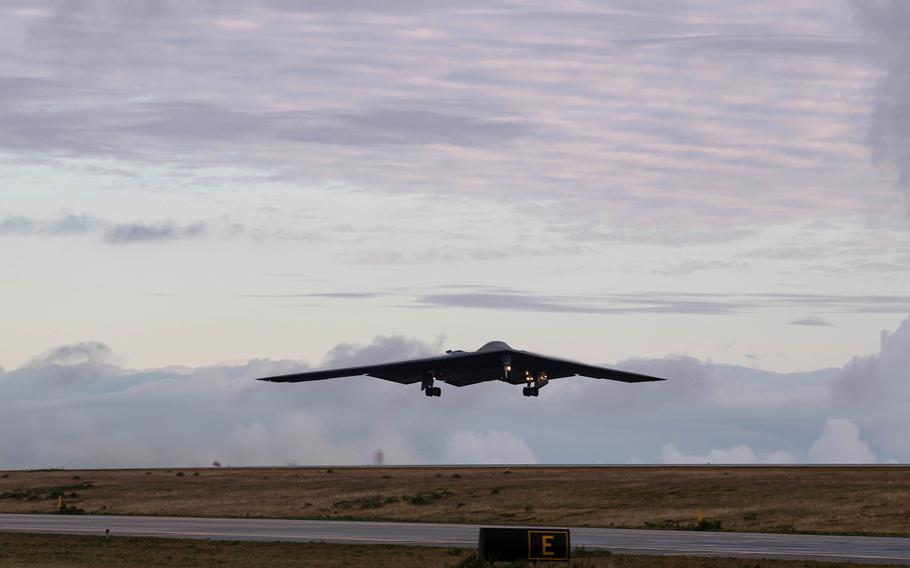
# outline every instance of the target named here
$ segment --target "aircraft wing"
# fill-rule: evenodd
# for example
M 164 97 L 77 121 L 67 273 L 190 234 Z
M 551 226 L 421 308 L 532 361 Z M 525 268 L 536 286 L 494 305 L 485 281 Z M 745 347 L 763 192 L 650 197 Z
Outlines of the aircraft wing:
M 257 380 L 288 383 L 323 380 L 342 377 L 365 375 L 404 384 L 412 384 L 422 381 L 429 372 L 435 372 L 444 377 L 478 373 L 491 366 L 499 366 L 500 353 L 464 352 L 453 352 L 446 355 L 355 367 L 310 371 L 292 374 L 261 378 Z
M 661 381 L 666 380 L 661 378 L 603 367 L 586 364 L 569 360 L 540 355 L 524 351 L 514 351 L 511 356 L 513 368 L 524 369 L 533 369 L 545 372 L 548 378 L 557 378 L 577 375 L 601 379 L 606 379 L 630 383 Z
M 439 356 L 344 368 L 318 370 L 261 378 L 257 380 L 282 383 L 305 382 L 364 375 L 404 384 L 411 384 L 426 381 L 423 385 L 429 396 L 439 396 L 439 388 L 430 388 L 436 379 L 457 387 L 488 381 L 503 379 L 512 384 L 526 384 L 525 392 L 537 392 L 538 387 L 552 379 L 577 375 L 633 383 L 665 380 L 660 378 L 561 359 L 513 349 L 501 342 L 491 342 L 475 352 L 455 351 Z

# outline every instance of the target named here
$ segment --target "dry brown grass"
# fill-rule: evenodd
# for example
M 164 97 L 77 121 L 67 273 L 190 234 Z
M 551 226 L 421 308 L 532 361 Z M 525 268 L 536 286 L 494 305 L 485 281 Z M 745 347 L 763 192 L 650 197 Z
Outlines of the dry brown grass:
M 471 567 L 479 564 L 469 561 L 474 551 L 458 549 L 380 545 L 345 545 L 341 544 L 201 541 L 148 538 L 78 536 L 17 534 L 0 532 L 0 568 L 27 566 L 38 568 L 62 567 L 77 568 L 101 566 L 112 568 L 191 568 L 215 566 L 222 568 L 256 567 L 377 568 Z M 633 556 L 617 555 L 573 559 L 570 563 L 557 565 L 579 568 L 843 568 L 865 566 L 860 564 L 822 563 L 802 561 L 708 558 Z
M 66 501 L 91 513 L 116 514 L 239 517 L 380 519 L 402 521 L 451 522 L 615 527 L 690 526 L 701 509 L 706 519 L 721 521 L 723 529 L 745 531 L 796 532 L 826 532 L 910 535 L 910 467 L 866 468 L 838 467 L 674 467 L 542 468 L 536 467 L 456 468 L 390 468 L 366 467 L 323 469 L 295 468 L 257 469 L 112 470 L 20 471 L 0 473 L 0 512 L 52 512 L 53 499 L 2 498 L 2 493 L 92 482 L 93 488 L 82 489 Z M 420 494 L 430 498 L 430 503 L 420 504 Z
M 421 568 L 431 566 L 452 566 L 468 555 L 470 551 L 459 551 L 457 556 L 450 555 L 448 550 L 443 548 L 352 545 L 202 541 L 128 537 L 115 537 L 111 538 L 62 535 L 34 535 L 0 533 L 0 568 L 27 566 L 39 568 L 56 567 L 89 567 L 104 566 L 112 568 L 143 567 L 187 568 L 217 566 L 221 568 L 232 568 L 245 566 L 266 567 L 334 567 Z

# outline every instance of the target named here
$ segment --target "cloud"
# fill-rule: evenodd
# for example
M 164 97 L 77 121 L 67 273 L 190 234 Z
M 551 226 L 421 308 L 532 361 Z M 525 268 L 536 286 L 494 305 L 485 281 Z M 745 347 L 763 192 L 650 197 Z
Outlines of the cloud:
M 53 219 L 43 220 L 17 215 L 0 216 L 0 236 L 48 236 L 97 235 L 103 243 L 114 245 L 125 245 L 143 243 L 192 240 L 208 236 L 212 233 L 211 223 L 204 221 L 182 223 L 169 219 L 152 222 L 139 221 L 133 222 L 117 222 L 86 214 L 74 214 L 68 213 Z M 220 228 L 219 233 L 228 236 L 247 236 L 258 239 L 258 234 L 248 231 L 244 226 L 223 220 L 217 224 Z
M 241 364 L 130 369 L 116 363 L 110 347 L 97 341 L 63 346 L 33 358 L 29 364 L 0 375 L 0 430 L 17 432 L 15 437 L 0 438 L 0 468 L 206 465 L 215 460 L 234 465 L 371 463 L 378 448 L 383 451 L 386 463 L 623 463 L 629 460 L 670 463 L 768 463 L 909 460 L 906 370 L 910 353 L 910 317 L 896 332 L 884 335 L 881 353 L 856 358 L 841 369 L 782 374 L 682 357 L 625 360 L 611 366 L 670 378 L 666 382 L 634 385 L 584 378 L 554 379 L 535 400 L 520 396 L 517 388 L 496 381 L 462 389 L 442 384 L 443 397 L 426 399 L 417 387 L 363 377 L 299 384 L 270 384 L 251 379 L 313 368 L 305 361 L 256 359 Z M 323 357 L 311 357 L 321 365 L 358 365 L 441 353 L 442 341 L 426 342 L 403 336 L 385 335 L 365 344 L 339 344 Z M 566 439 L 575 439 L 584 431 L 585 444 L 566 444 Z
M 871 449 L 867 443 L 860 439 L 860 432 L 855 423 L 845 419 L 827 419 L 821 437 L 813 443 L 808 452 L 809 462 L 816 463 L 874 463 L 878 461 L 876 453 Z
M 419 109 L 370 109 L 364 111 L 345 113 L 322 113 L 309 119 L 300 121 L 298 126 L 284 126 L 278 134 L 286 139 L 324 144 L 374 147 L 380 145 L 404 146 L 419 145 L 449 144 L 457 146 L 486 146 L 491 144 L 502 143 L 529 133 L 531 128 L 527 123 L 513 119 L 479 118 Z
M 739 307 L 731 302 L 717 302 L 707 299 L 681 295 L 674 298 L 655 294 L 650 296 L 645 294 L 624 296 L 620 295 L 599 297 L 571 296 L 547 296 L 515 291 L 493 291 L 489 292 L 467 292 L 427 294 L 416 299 L 421 304 L 435 306 L 539 312 L 578 313 L 673 313 L 720 314 L 738 311 Z
M 837 414 L 852 421 L 861 428 L 867 438 L 880 455 L 904 459 L 910 452 L 910 440 L 905 434 L 904 417 L 910 416 L 910 383 L 907 372 L 910 367 L 910 318 L 906 318 L 895 332 L 882 331 L 881 346 L 878 354 L 853 357 L 841 370 L 832 383 L 831 399 Z
M 693 261 L 688 261 L 680 263 L 674 266 L 664 267 L 651 271 L 657 274 L 671 275 L 680 274 L 692 274 L 698 272 L 722 269 L 740 269 L 745 267 L 744 263 L 740 263 L 721 261 L 702 261 L 697 260 Z
M 169 221 L 154 224 L 134 223 L 117 224 L 104 231 L 103 240 L 111 244 L 127 244 L 147 242 L 194 239 L 206 235 L 207 227 L 205 223 L 195 223 L 182 226 Z
M 323 361 L 323 367 L 343 367 L 379 363 L 403 359 L 427 357 L 440 354 L 442 339 L 431 345 L 417 340 L 399 336 L 377 336 L 370 345 L 362 345 L 347 343 L 338 344 L 330 350 Z
M 485 433 L 463 432 L 454 432 L 447 443 L 444 458 L 447 463 L 458 464 L 532 464 L 537 463 L 537 459 L 533 452 L 522 439 L 511 432 L 492 430 Z
M 0 86 L 0 148 L 21 162 L 64 158 L 117 173 L 148 166 L 163 187 L 161 170 L 174 166 L 180 180 L 230 171 L 299 187 L 334 182 L 382 194 L 410 193 L 489 202 L 514 208 L 541 207 L 543 219 L 590 241 L 604 239 L 679 243 L 724 241 L 726 235 L 754 231 L 755 221 L 838 215 L 872 207 L 854 188 L 873 185 L 861 169 L 853 138 L 868 91 L 868 64 L 859 56 L 869 48 L 849 16 L 820 5 L 797 10 L 776 3 L 743 11 L 739 2 L 706 1 L 693 19 L 691 10 L 674 2 L 631 6 L 626 2 L 580 3 L 528 10 L 507 2 L 309 2 L 158 2 L 153 6 L 94 0 L 82 3 L 42 1 L 9 13 L 2 25 L 9 64 Z
M 19 234 L 26 234 L 31 233 L 34 229 L 34 224 L 30 219 L 20 216 L 6 216 L 0 220 L 0 235 Z
M 724 315 L 759 309 L 810 307 L 830 313 L 907 313 L 910 309 L 910 295 L 850 295 L 787 293 L 749 293 L 733 294 L 711 293 L 674 293 L 659 291 L 646 291 L 623 294 L 597 294 L 551 295 L 518 289 L 492 288 L 482 289 L 450 287 L 444 291 L 413 297 L 416 306 L 450 307 L 538 312 L 606 314 L 681 314 Z M 820 325 L 816 323 L 807 324 L 812 318 L 798 320 L 803 325 Z
M 83 342 L 57 347 L 33 358 L 28 362 L 28 366 L 37 367 L 49 365 L 71 365 L 83 363 L 104 363 L 112 360 L 113 352 L 109 346 L 101 342 Z
M 853 0 L 852 5 L 856 20 L 876 43 L 874 54 L 884 73 L 877 89 L 868 140 L 874 159 L 890 163 L 896 170 L 898 183 L 907 198 L 910 185 L 910 122 L 907 118 L 910 114 L 910 46 L 907 41 L 905 30 L 910 23 L 910 5 L 904 2 L 891 0 Z
M 753 35 L 721 36 L 709 35 L 705 36 L 694 36 L 642 38 L 620 42 L 622 44 L 667 49 L 677 53 L 682 52 L 697 53 L 715 56 L 719 54 L 768 55 L 796 57 L 848 57 L 861 58 L 869 53 L 869 46 L 865 43 L 857 40 L 815 36 Z
M 748 446 L 744 445 L 735 446 L 725 450 L 719 449 L 712 449 L 705 455 L 685 455 L 673 444 L 666 444 L 661 449 L 660 454 L 661 462 L 669 464 L 755 464 L 759 463 L 772 464 L 791 464 L 797 461 L 792 455 L 785 451 L 779 451 L 758 455 Z
M 834 325 L 829 322 L 820 318 L 814 317 L 804 317 L 789 322 L 790 325 L 810 326 L 825 327 L 831 327 Z
M 85 233 L 92 231 L 105 224 L 103 220 L 97 218 L 86 214 L 66 214 L 46 224 L 44 230 L 47 234 L 54 235 L 65 235 Z

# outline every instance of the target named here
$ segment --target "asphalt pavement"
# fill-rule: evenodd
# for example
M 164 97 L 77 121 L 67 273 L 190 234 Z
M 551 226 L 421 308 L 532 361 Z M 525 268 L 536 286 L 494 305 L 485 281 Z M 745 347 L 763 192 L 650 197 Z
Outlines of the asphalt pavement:
M 108 529 L 113 536 L 142 536 L 192 539 L 390 544 L 459 547 L 477 547 L 479 525 L 296 520 L 115 516 L 86 515 L 82 516 L 0 514 L 0 531 L 101 535 Z M 838 536 L 787 534 L 581 528 L 570 528 L 572 547 L 607 549 L 615 553 L 735 557 L 746 558 L 776 558 L 873 563 L 910 564 L 910 538 Z

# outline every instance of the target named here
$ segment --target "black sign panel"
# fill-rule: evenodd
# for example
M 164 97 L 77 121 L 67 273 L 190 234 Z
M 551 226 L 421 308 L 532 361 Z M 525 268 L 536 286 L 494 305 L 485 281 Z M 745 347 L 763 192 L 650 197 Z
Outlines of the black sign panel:
M 486 561 L 515 561 L 522 560 L 545 561 L 568 561 L 570 554 L 570 543 L 569 530 L 565 529 L 521 528 L 492 528 L 482 527 L 480 530 L 479 551 L 481 558 Z

